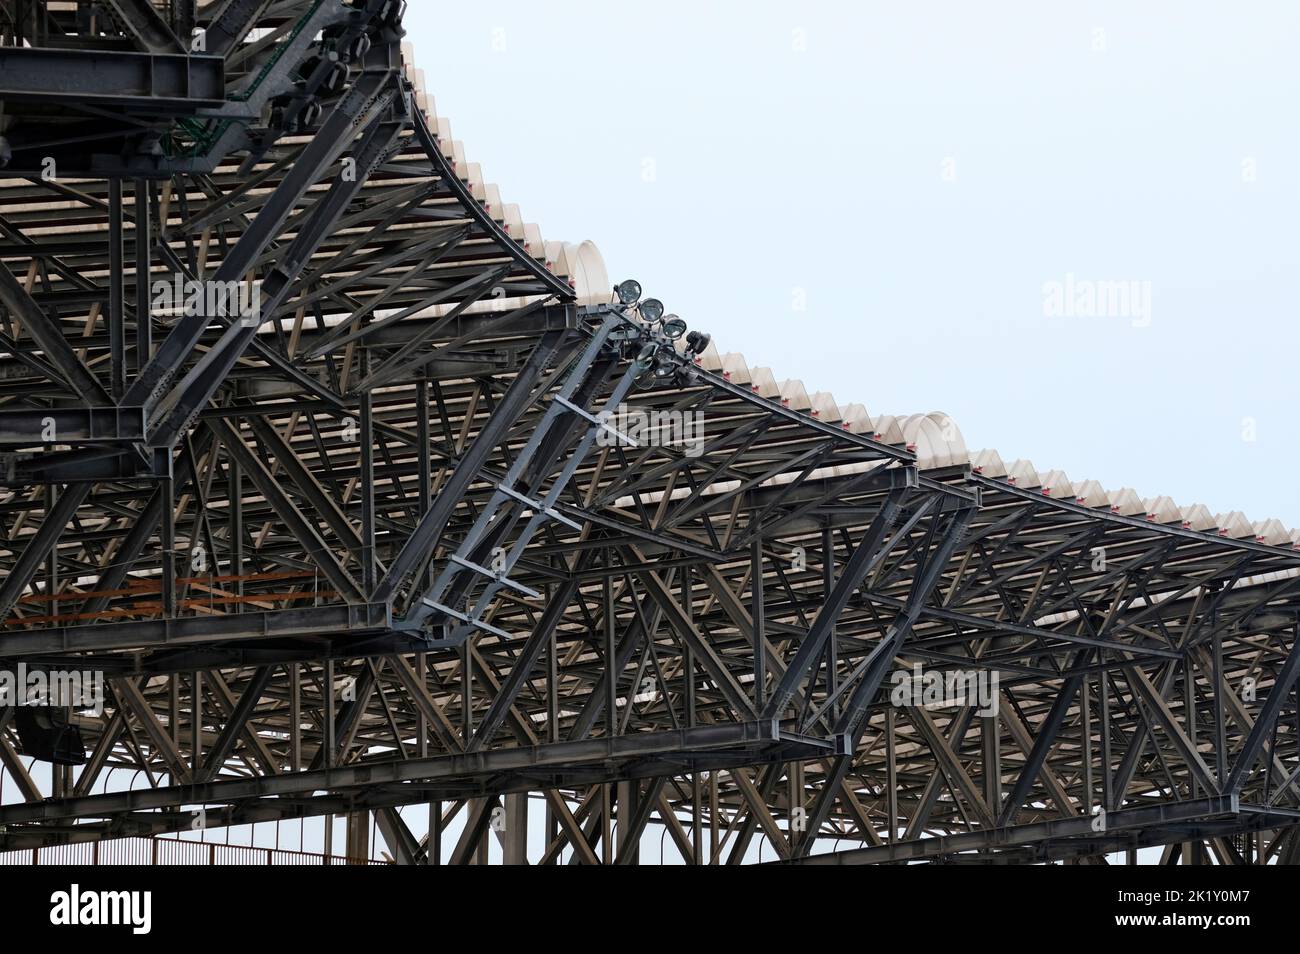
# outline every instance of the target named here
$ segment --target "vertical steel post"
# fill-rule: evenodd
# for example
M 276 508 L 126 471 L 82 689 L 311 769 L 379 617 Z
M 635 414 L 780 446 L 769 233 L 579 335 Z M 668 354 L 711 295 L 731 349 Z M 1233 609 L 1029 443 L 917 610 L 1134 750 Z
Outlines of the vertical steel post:
M 376 507 L 375 496 L 373 411 L 371 394 L 367 391 L 361 395 L 359 412 L 360 420 L 362 539 L 362 588 L 368 598 L 374 591 L 378 581 L 376 545 Z
M 110 392 L 114 401 L 120 403 L 126 389 L 126 360 L 124 302 L 124 266 L 122 184 L 120 178 L 109 178 L 108 183 L 109 221 L 109 294 L 107 318 L 110 346 Z
M 136 292 L 135 299 L 136 327 L 136 343 L 135 370 L 137 374 L 149 363 L 152 350 L 151 303 L 150 285 L 152 257 L 152 224 L 153 190 L 148 180 L 137 178 L 134 182 L 135 206 L 134 211 L 135 223 Z
M 751 545 L 751 611 L 753 670 L 754 681 L 753 694 L 756 709 L 761 711 L 765 702 L 766 663 L 764 649 L 765 617 L 765 602 L 762 547 L 763 539 L 761 534 L 756 534 Z

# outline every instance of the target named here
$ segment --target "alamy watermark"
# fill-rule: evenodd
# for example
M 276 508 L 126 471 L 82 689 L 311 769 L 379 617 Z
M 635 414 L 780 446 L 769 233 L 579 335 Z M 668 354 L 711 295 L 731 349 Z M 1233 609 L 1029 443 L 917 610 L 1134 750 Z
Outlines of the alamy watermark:
M 105 700 L 104 673 L 99 670 L 64 670 L 41 668 L 31 668 L 20 662 L 15 669 L 0 669 L 0 707 L 42 707 L 69 708 L 79 711 L 89 711 L 98 716 L 103 713 Z
M 128 926 L 134 935 L 148 935 L 152 930 L 152 892 L 147 890 L 98 890 L 84 889 L 74 882 L 67 891 L 55 891 L 50 897 L 50 923 L 55 926 Z
M 700 457 L 704 450 L 704 412 L 698 410 L 650 409 L 620 404 L 615 412 L 603 411 L 597 415 L 601 423 L 595 439 L 600 446 L 622 445 L 626 446 L 679 448 L 687 457 Z
M 943 671 L 927 670 L 918 661 L 909 669 L 898 669 L 892 675 L 893 687 L 890 694 L 891 703 L 897 707 L 947 708 L 951 707 L 974 706 L 981 717 L 997 714 L 999 703 L 999 675 L 997 671 L 956 669 Z
M 1147 327 L 1152 321 L 1152 282 L 1143 280 L 1089 280 L 1076 278 L 1073 273 L 1067 273 L 1064 280 L 1050 280 L 1043 283 L 1043 314 L 1050 318 L 1120 318 L 1129 319 L 1133 327 Z
M 257 327 L 261 324 L 262 308 L 261 281 L 223 281 L 188 279 L 177 272 L 171 281 L 158 279 L 151 286 L 151 313 L 161 317 L 185 315 L 222 316 L 236 320 L 245 327 Z

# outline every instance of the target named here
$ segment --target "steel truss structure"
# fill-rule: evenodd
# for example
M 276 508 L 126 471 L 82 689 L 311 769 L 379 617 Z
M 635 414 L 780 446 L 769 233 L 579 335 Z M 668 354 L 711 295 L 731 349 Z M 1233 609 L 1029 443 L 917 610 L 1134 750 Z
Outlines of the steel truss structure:
M 317 816 L 349 817 L 349 853 L 364 855 L 371 817 L 399 863 L 483 862 L 499 838 L 505 862 L 638 863 L 647 830 L 661 831 L 687 863 L 740 863 L 757 857 L 800 863 L 1097 861 L 1106 853 L 1161 845 L 1169 863 L 1300 861 L 1300 712 L 1296 705 L 1300 555 L 1290 548 L 1100 510 L 957 466 L 932 466 L 906 445 L 859 433 L 755 393 L 656 332 L 635 303 L 589 287 L 573 256 L 522 234 L 426 113 L 400 46 L 402 2 L 288 0 L 9 2 L 0 11 L 0 306 L 0 669 L 100 670 L 109 684 L 103 715 L 68 714 L 32 729 L 21 706 L 0 707 L 0 851 L 192 830 Z M 938 675 L 996 674 L 994 705 L 894 705 L 897 674 L 918 664 Z M 607 413 L 626 408 L 706 417 L 706 433 L 693 446 L 632 442 Z M 211 306 L 159 308 L 163 290 L 193 286 L 257 288 L 254 317 Z M 544 852 L 529 851 L 528 794 L 545 799 Z M 30 761 L 56 735 L 49 786 L 38 783 Z M 116 768 L 142 780 L 126 791 L 107 784 Z M 428 805 L 427 833 L 417 835 L 405 819 Z

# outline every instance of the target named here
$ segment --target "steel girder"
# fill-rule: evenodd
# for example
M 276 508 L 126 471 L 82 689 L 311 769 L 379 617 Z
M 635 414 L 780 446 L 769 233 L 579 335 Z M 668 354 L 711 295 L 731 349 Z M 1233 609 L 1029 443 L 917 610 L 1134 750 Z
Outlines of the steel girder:
M 744 861 L 758 842 L 782 859 L 814 861 L 845 841 L 866 846 L 831 856 L 837 862 L 1085 859 L 1115 849 L 1195 841 L 1228 860 L 1288 858 L 1296 852 L 1296 553 L 1093 511 L 958 470 L 918 474 L 912 456 L 690 366 L 650 388 L 625 390 L 636 355 L 598 338 L 618 309 L 576 307 L 572 289 L 479 198 L 408 96 L 383 3 L 328 10 L 333 44 L 366 30 L 374 41 L 341 88 L 307 60 L 321 5 L 230 1 L 197 22 L 223 63 L 223 105 L 180 103 L 145 118 L 132 103 L 78 105 L 69 96 L 6 102 L 4 129 L 25 174 L 0 182 L 0 282 L 5 308 L 0 369 L 1 663 L 102 669 L 111 678 L 102 717 L 74 716 L 89 749 L 84 767 L 55 771 L 47 792 L 28 773 L 11 710 L 0 712 L 0 760 L 19 784 L 3 789 L 0 849 L 186 829 L 201 807 L 212 825 L 374 812 L 395 857 L 417 863 L 441 859 L 440 835 L 460 812 L 467 820 L 452 858 L 482 856 L 497 802 L 515 819 L 509 857 L 520 859 L 521 794 L 543 792 L 549 819 L 544 861 L 636 862 L 638 834 L 656 825 L 689 862 Z M 254 276 L 270 291 L 260 326 L 242 328 L 211 315 L 150 314 L 152 281 Z M 156 23 L 97 24 L 91 34 L 56 9 L 4 34 L 92 56 L 168 45 Z M 997 673 L 997 712 L 892 705 L 893 675 L 918 663 L 934 673 Z M 639 411 L 702 415 L 704 436 L 694 448 L 604 441 L 594 412 L 626 402 Z M 61 176 L 40 178 L 39 150 L 89 131 L 100 147 L 56 151 Z M 415 838 L 398 809 L 431 803 L 429 835 Z M 148 789 L 111 790 L 113 769 L 140 771 Z

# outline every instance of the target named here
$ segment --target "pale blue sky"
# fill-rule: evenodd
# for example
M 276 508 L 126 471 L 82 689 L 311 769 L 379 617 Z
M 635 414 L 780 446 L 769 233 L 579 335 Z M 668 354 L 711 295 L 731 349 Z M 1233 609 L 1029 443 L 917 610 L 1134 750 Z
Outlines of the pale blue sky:
M 726 349 L 878 414 L 938 410 L 952 414 L 972 449 L 987 446 L 1105 484 L 1300 525 L 1294 477 L 1300 445 L 1296 279 L 1300 262 L 1300 131 L 1295 120 L 1300 81 L 1300 4 L 1277 2 L 695 3 L 491 2 L 452 5 L 412 2 L 407 29 L 432 94 L 466 152 L 549 239 L 596 240 L 615 279 L 632 276 Z M 1151 282 L 1151 323 L 1138 328 L 1127 318 L 1045 318 L 1042 287 L 1069 274 L 1077 279 Z M 1242 439 L 1251 418 L 1256 440 Z

